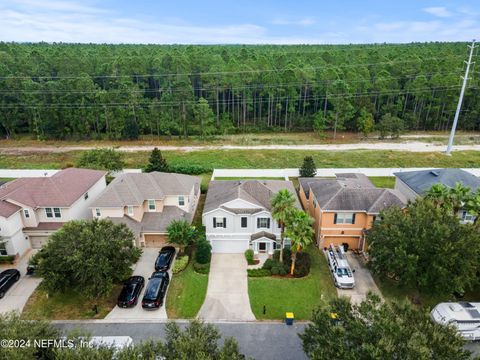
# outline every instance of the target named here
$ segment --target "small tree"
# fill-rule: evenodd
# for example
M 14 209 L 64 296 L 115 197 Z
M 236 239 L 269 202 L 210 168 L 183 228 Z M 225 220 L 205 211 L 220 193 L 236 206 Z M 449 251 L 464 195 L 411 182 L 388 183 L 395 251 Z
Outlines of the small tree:
M 283 251 L 284 245 L 285 227 L 285 223 L 289 217 L 294 208 L 295 200 L 293 194 L 286 189 L 282 189 L 275 194 L 271 200 L 272 213 L 272 217 L 278 222 L 281 228 L 281 234 L 280 255 L 279 260 L 283 263 Z
M 183 253 L 185 247 L 193 244 L 195 241 L 198 235 L 195 227 L 190 225 L 187 221 L 182 219 L 183 220 L 174 220 L 168 225 L 167 230 L 169 242 L 180 246 L 180 252 Z
M 195 256 L 197 263 L 202 264 L 206 264 L 210 262 L 211 258 L 211 246 L 209 242 L 203 237 L 201 237 L 197 243 L 196 251 Z
M 123 131 L 123 138 L 127 140 L 137 140 L 139 137 L 139 127 L 137 122 L 134 117 L 127 117 Z
M 87 168 L 103 170 L 112 171 L 118 171 L 123 169 L 124 165 L 122 158 L 122 154 L 112 148 L 100 148 L 84 151 L 75 165 L 81 168 Z
M 325 131 L 327 128 L 327 120 L 324 115 L 323 111 L 320 111 L 315 114 L 313 121 L 313 130 L 319 135 L 323 137 L 325 136 Z
M 357 120 L 357 130 L 361 132 L 366 139 L 370 133 L 375 129 L 375 124 L 374 119 L 372 114 L 365 109 L 363 107 L 361 111 L 360 110 L 360 115 Z
M 339 298 L 331 301 L 328 307 L 316 310 L 313 315 L 312 323 L 306 326 L 304 333 L 300 334 L 306 356 L 313 360 L 328 359 L 347 359 L 352 360 L 379 359 L 430 360 L 428 359 L 448 360 L 452 359 L 461 360 L 470 359 L 470 351 L 463 349 L 464 343 L 454 328 L 437 324 L 432 321 L 424 310 L 418 310 L 405 303 L 397 303 L 381 302 L 378 296 L 370 294 L 365 301 L 358 305 L 351 305 L 347 298 Z
M 148 173 L 156 171 L 161 172 L 168 172 L 169 168 L 167 162 L 162 156 L 161 152 L 156 146 L 152 151 L 149 158 L 149 162 L 146 167 L 145 166 L 144 172 Z
M 303 161 L 303 163 L 299 171 L 301 177 L 315 177 L 317 172 L 315 163 L 312 157 L 310 156 L 306 156 Z
M 290 275 L 294 275 L 297 253 L 301 251 L 313 242 L 314 231 L 312 227 L 313 220 L 305 211 L 301 210 L 295 209 L 290 214 L 286 222 L 286 236 L 290 239 L 291 243 L 291 250 L 292 254 L 291 257 L 292 263 L 291 261 Z
M 215 116 L 209 105 L 207 100 L 201 97 L 198 101 L 193 110 L 195 119 L 199 123 L 200 129 L 200 133 L 202 138 L 206 138 L 216 133 L 215 120 Z
M 115 282 L 119 282 L 131 275 L 131 266 L 140 259 L 141 249 L 134 246 L 134 235 L 125 224 L 114 224 L 109 220 L 102 220 L 95 219 L 87 221 L 88 220 L 71 221 L 63 225 L 61 229 L 51 235 L 50 239 L 39 254 L 38 263 L 38 274 L 44 278 L 42 284 L 49 293 L 60 292 L 71 289 L 91 298 L 107 295 Z
M 404 124 L 403 120 L 395 116 L 392 116 L 389 112 L 388 114 L 383 115 L 377 127 L 380 134 L 380 138 L 383 139 L 389 134 L 392 138 L 398 138 L 404 129 Z

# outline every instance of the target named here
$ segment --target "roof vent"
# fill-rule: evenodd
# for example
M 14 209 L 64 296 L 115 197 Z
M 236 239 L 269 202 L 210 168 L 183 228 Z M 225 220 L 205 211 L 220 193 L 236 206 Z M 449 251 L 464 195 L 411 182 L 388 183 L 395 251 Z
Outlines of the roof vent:
M 438 177 L 439 176 L 439 172 L 437 170 L 433 170 L 429 172 L 432 174 L 433 174 L 433 175 Z

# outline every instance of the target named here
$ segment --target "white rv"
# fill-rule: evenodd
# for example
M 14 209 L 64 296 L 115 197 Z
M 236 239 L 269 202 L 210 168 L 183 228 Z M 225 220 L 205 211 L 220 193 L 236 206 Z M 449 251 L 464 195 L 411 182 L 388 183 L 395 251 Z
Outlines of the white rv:
M 455 327 L 460 335 L 466 340 L 480 340 L 480 303 L 459 302 L 457 303 L 441 303 L 435 306 L 431 312 L 431 317 L 434 322 L 444 325 L 450 325 Z
M 347 259 L 345 254 L 343 246 L 339 246 L 335 248 L 333 244 L 330 244 L 329 248 L 325 252 L 332 277 L 336 286 L 342 289 L 350 289 L 354 288 L 355 284 L 353 273 L 350 267 Z

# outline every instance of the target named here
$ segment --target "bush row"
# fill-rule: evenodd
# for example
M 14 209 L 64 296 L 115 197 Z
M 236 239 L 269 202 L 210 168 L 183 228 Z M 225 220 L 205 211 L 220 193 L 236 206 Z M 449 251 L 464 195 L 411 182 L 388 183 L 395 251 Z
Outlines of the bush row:
M 270 274 L 272 273 L 268 270 L 264 269 L 247 269 L 248 276 L 251 277 L 264 277 L 272 275 Z
M 11 255 L 7 255 L 9 256 L 0 256 L 0 264 L 5 263 L 13 263 L 15 259 L 15 256 Z

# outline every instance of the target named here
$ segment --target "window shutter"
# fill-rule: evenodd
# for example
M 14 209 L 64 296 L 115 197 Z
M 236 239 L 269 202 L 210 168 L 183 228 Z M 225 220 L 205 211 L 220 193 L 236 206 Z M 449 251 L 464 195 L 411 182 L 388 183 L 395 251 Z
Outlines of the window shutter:
M 257 218 L 257 228 L 261 227 L 260 226 L 260 218 Z
M 337 224 L 337 213 L 335 213 L 334 216 L 334 224 Z
M 226 221 L 226 217 L 224 217 L 223 220 L 223 227 L 226 228 L 227 226 Z
M 217 218 L 213 217 L 213 228 L 216 228 L 216 219 Z
M 268 218 L 267 221 L 267 228 L 270 228 L 270 218 Z
M 352 220 L 352 224 L 355 224 L 355 219 L 356 215 L 357 214 L 353 213 Z

